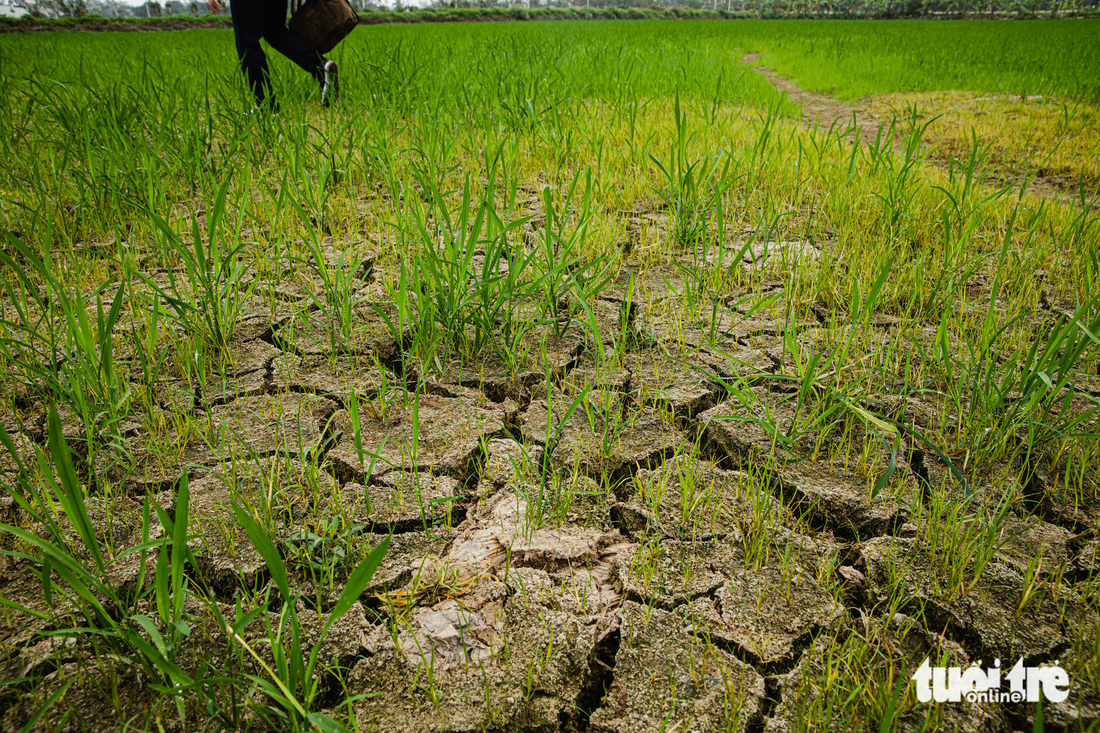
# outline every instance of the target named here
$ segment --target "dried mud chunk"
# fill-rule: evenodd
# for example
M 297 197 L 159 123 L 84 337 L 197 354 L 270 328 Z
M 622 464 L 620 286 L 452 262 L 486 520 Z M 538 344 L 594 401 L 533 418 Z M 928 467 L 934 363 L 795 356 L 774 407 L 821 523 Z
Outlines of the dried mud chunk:
M 558 382 L 561 389 L 571 394 L 576 394 L 586 387 L 600 392 L 625 393 L 630 389 L 631 374 L 626 355 L 609 346 L 601 349 L 590 347 L 584 351 L 574 368 Z M 537 396 L 545 398 L 545 390 Z
M 237 375 L 227 374 L 223 377 L 216 375 L 209 375 L 201 401 L 204 407 L 211 405 L 221 405 L 242 397 L 252 397 L 262 395 L 266 387 L 266 371 L 260 370 L 242 373 Z
M 424 565 L 426 560 L 437 560 L 444 555 L 455 534 L 455 530 L 442 527 L 431 527 L 428 532 L 418 531 L 390 535 L 390 543 L 388 549 L 365 592 L 371 594 L 393 591 L 411 582 Z M 368 547 L 375 547 L 388 535 L 380 534 L 363 535 Z
M 692 542 L 667 540 L 658 544 L 640 545 L 635 551 L 619 554 L 615 564 L 617 575 L 625 597 L 636 602 L 669 610 L 715 592 L 736 568 L 744 567 L 743 552 L 730 542 L 711 540 Z
M 762 334 L 745 338 L 737 346 L 730 349 L 727 353 L 730 357 L 728 361 L 736 373 L 750 382 L 760 379 L 762 374 L 776 374 L 782 367 L 786 356 L 784 339 L 780 336 Z
M 196 390 L 181 379 L 160 379 L 154 386 L 154 395 L 158 404 L 169 414 L 191 414 L 195 411 L 196 397 Z
M 816 354 L 827 354 L 838 350 L 857 336 L 859 345 L 869 351 L 888 351 L 893 348 L 897 338 L 892 332 L 886 331 L 867 330 L 862 323 L 854 327 L 847 325 L 828 327 L 816 326 L 800 329 L 797 336 L 797 341 L 805 349 Z M 784 355 L 789 358 L 789 354 Z
M 501 601 L 491 602 L 474 609 L 457 599 L 448 599 L 428 608 L 414 608 L 408 623 L 413 631 L 400 639 L 400 649 L 410 666 L 431 666 L 444 671 L 471 665 L 476 666 L 492 659 L 495 649 L 503 647 L 504 609 Z
M 683 455 L 669 460 L 655 470 L 642 470 L 637 473 L 629 498 L 643 514 L 656 519 L 656 530 L 667 536 L 698 539 L 738 532 L 742 523 L 752 520 L 757 511 L 767 515 L 761 519 L 777 523 L 785 513 L 783 506 L 761 487 L 746 473 L 719 469 L 709 462 Z
M 527 480 L 536 480 L 540 474 L 540 470 L 543 448 L 537 445 L 522 446 L 511 438 L 496 438 L 489 441 L 486 448 L 487 458 L 484 469 L 483 479 L 500 486 L 512 483 L 523 483 Z
M 58 593 L 52 594 L 51 603 L 47 603 L 43 591 L 40 566 L 37 562 L 6 556 L 0 556 L 0 597 L 45 616 L 36 617 L 21 613 L 0 613 L 0 639 L 5 645 L 5 654 L 0 656 L 0 671 L 7 655 L 26 643 L 40 631 L 53 627 L 55 615 L 62 618 L 67 614 L 75 614 L 80 610 L 77 602 Z
M 712 311 L 710 303 L 697 304 L 695 313 L 685 310 L 683 299 L 676 297 L 654 305 L 653 310 L 640 309 L 640 316 L 637 322 L 641 337 L 656 341 L 664 347 L 673 350 L 697 350 L 706 347 L 731 348 L 736 345 L 736 325 L 742 320 L 741 316 L 720 305 L 717 312 Z
M 59 664 L 70 660 L 74 655 L 73 649 L 78 643 L 78 639 L 74 637 L 49 637 L 44 640 L 23 649 L 19 654 L 19 662 L 22 666 L 21 677 L 41 676 L 54 668 Z
M 345 666 L 352 662 L 366 644 L 365 630 L 366 622 L 364 608 L 357 600 L 342 617 L 333 622 L 328 629 L 317 655 L 317 662 L 328 667 Z M 303 649 L 311 650 L 320 639 L 321 621 L 315 614 L 311 619 L 316 623 L 303 623 Z M 303 621 L 309 616 L 303 614 Z
M 360 397 L 371 397 L 386 387 L 398 383 L 397 377 L 383 367 L 360 358 L 339 355 L 334 359 L 326 355 L 308 356 L 304 357 L 293 354 L 284 354 L 274 359 L 272 366 L 273 376 L 272 386 L 278 390 L 291 390 L 312 392 L 324 395 L 356 395 Z
M 1039 560 L 1038 570 L 1043 573 L 1049 572 L 1071 559 L 1074 536 L 1065 528 L 1033 518 L 1023 519 L 1009 517 L 1005 520 L 1001 536 L 1004 542 L 996 554 L 996 559 L 1022 574 L 1026 574 L 1028 566 Z
M 646 408 L 635 412 L 628 412 L 620 424 L 609 424 L 605 421 L 602 428 L 618 434 L 613 442 L 605 449 L 589 455 L 583 464 L 590 470 L 608 471 L 614 473 L 628 468 L 649 466 L 675 451 L 687 442 L 687 436 L 666 415 L 653 408 Z
M 614 522 L 609 509 L 615 502 L 614 493 L 607 490 L 599 481 L 579 472 L 568 471 L 564 473 L 551 472 L 546 484 L 547 492 L 542 500 L 549 503 L 553 508 L 552 512 L 555 520 L 595 529 L 613 532 L 620 526 Z
M 901 422 L 914 424 L 919 427 L 925 429 L 938 427 L 943 423 L 942 416 L 947 414 L 946 399 L 935 401 L 927 398 L 919 399 L 910 396 L 898 395 L 885 395 L 878 398 L 883 410 L 884 414 L 890 414 Z
M 784 499 L 797 512 L 803 509 L 808 511 L 812 522 L 830 528 L 840 536 L 875 536 L 888 534 L 909 520 L 909 512 L 892 499 L 886 499 L 873 504 L 865 481 L 849 471 L 835 467 L 803 462 L 793 469 L 781 472 L 780 478 Z
M 550 391 L 548 398 L 533 400 L 525 411 L 519 416 L 519 426 L 524 443 L 545 447 L 548 435 L 552 444 L 561 445 L 577 445 L 591 438 L 592 429 L 587 419 L 587 415 L 582 401 L 563 422 L 575 398 L 570 398 L 555 388 Z M 618 396 L 608 393 L 600 393 L 592 396 L 595 401 L 607 396 L 612 400 L 617 400 Z M 554 419 L 548 419 L 551 412 Z
M 389 362 L 400 356 L 400 345 L 391 332 L 385 320 L 376 310 L 367 306 L 359 306 L 354 310 L 349 332 L 342 332 L 339 325 L 320 312 L 316 312 L 296 318 L 280 328 L 275 335 L 276 342 L 303 356 L 353 354 L 370 357 L 376 356 L 380 361 Z
M 248 583 L 254 582 L 264 570 L 264 563 L 241 528 L 232 507 L 234 500 L 244 508 L 269 506 L 276 525 L 276 541 L 291 535 L 294 527 L 307 516 L 312 495 L 332 496 L 337 489 L 331 476 L 295 461 L 278 456 L 234 465 L 220 465 L 209 474 L 190 483 L 189 523 L 200 539 L 191 541 L 196 547 L 196 557 L 206 578 L 218 588 L 232 587 L 239 575 Z
M 710 374 L 715 374 L 715 366 L 700 359 L 692 360 L 690 356 L 683 361 L 654 354 L 633 355 L 628 361 L 632 376 L 631 387 L 639 401 L 645 403 L 658 403 L 666 405 L 679 415 L 691 416 L 710 408 L 725 390 Z M 694 361 L 703 361 L 695 367 Z
M 189 483 L 188 490 L 190 500 L 188 510 L 190 520 L 228 518 L 232 517 L 232 505 L 233 495 L 228 483 L 218 476 L 210 475 Z
M 259 299 L 269 301 L 283 301 L 293 306 L 297 306 L 303 308 L 307 306 L 310 292 L 299 283 L 285 279 L 281 279 L 273 283 L 269 282 L 259 282 L 252 293 Z
M 190 443 L 179 448 L 172 454 L 165 454 L 155 446 L 134 450 L 135 464 L 126 479 L 127 491 L 135 495 L 155 494 L 170 489 L 185 474 L 192 479 L 206 475 L 212 466 L 217 465 L 222 457 L 210 447 L 201 443 Z M 170 431 L 162 443 L 171 446 L 178 446 L 179 440 L 175 431 Z
M 696 421 L 702 425 L 708 442 L 726 453 L 739 465 L 751 462 L 760 463 L 778 454 L 774 438 L 759 424 L 761 420 L 773 424 L 780 430 L 785 430 L 793 419 L 793 413 L 785 403 L 780 402 L 765 409 L 765 403 L 771 401 L 770 397 L 758 387 L 750 394 L 747 405 L 739 400 L 726 401 L 699 414 Z
M 254 292 L 247 297 L 240 300 L 240 315 L 237 321 L 233 324 L 232 337 L 239 341 L 244 341 L 269 337 L 274 329 L 284 324 L 304 309 L 306 302 L 291 302 L 266 294 L 262 296 Z
M 1045 516 L 1047 506 L 1040 488 L 1032 492 L 1029 484 L 1021 483 L 1019 468 L 1005 464 L 996 468 L 990 473 L 978 473 L 972 468 L 968 471 L 960 461 L 953 462 L 954 469 L 934 453 L 921 451 L 917 470 L 921 476 L 921 483 L 925 490 L 954 501 L 976 502 L 997 511 L 1007 503 L 1015 503 L 1021 496 L 1041 502 Z M 1055 513 L 1051 520 L 1061 523 L 1063 519 Z M 1037 477 L 1034 484 L 1042 485 Z
M 612 348 L 616 342 L 622 342 L 632 334 L 633 317 L 632 313 L 633 307 L 628 305 L 625 299 L 625 292 L 617 298 L 613 295 L 609 298 L 606 290 L 595 302 L 592 309 L 595 320 L 595 329 L 592 335 L 598 336 L 601 341 Z
M 548 400 L 534 400 L 520 418 L 520 430 L 525 441 L 545 446 L 549 421 L 554 460 L 568 470 L 577 467 L 592 473 L 617 473 L 651 465 L 673 452 L 687 441 L 685 434 L 665 415 L 651 407 L 632 410 L 623 408 L 619 396 L 606 393 L 590 394 L 586 405 L 579 405 L 563 424 L 562 420 L 573 400 L 560 394 Z M 547 420 L 551 410 L 555 419 Z
M 262 371 L 266 370 L 271 361 L 282 353 L 270 343 L 259 338 L 243 341 L 238 338 L 241 334 L 235 334 L 223 358 L 227 373 L 237 376 L 251 372 Z
M 752 315 L 738 314 L 732 327 L 733 336 L 741 343 L 751 343 L 758 347 L 766 348 L 774 344 L 782 344 L 782 336 L 789 327 L 794 329 L 812 327 L 817 322 L 800 322 L 790 323 L 777 319 L 765 314 L 757 313 Z
M 571 566 L 556 572 L 554 576 L 555 587 L 551 596 L 554 607 L 564 611 L 585 615 L 601 615 L 600 621 L 611 623 L 614 611 L 622 603 L 623 589 L 617 570 L 618 558 L 631 556 L 637 547 L 634 543 L 618 542 L 601 550 L 596 563 L 582 566 Z
M 776 480 L 786 503 L 796 510 L 808 512 L 808 519 L 819 527 L 826 527 L 843 536 L 871 536 L 889 533 L 907 521 L 908 513 L 896 500 L 887 496 L 890 491 L 889 484 L 877 502 L 871 502 L 869 482 L 850 471 L 825 464 L 803 461 L 788 466 L 779 473 Z M 780 403 L 772 408 L 770 418 L 766 417 L 761 398 L 761 403 L 726 402 L 701 414 L 698 419 L 704 426 L 705 435 L 710 444 L 725 451 L 737 463 L 782 463 L 786 458 L 775 446 L 775 440 L 758 421 L 769 421 L 782 432 L 794 417 L 788 404 Z
M 373 474 L 378 475 L 392 469 L 423 471 L 450 476 L 460 481 L 465 479 L 476 456 L 480 454 L 482 442 L 502 433 L 508 416 L 505 406 L 485 401 L 481 393 L 476 393 L 480 399 L 443 397 L 432 395 L 419 395 L 414 403 L 404 406 L 390 404 L 384 419 L 360 413 L 360 433 L 366 464 L 370 466 L 371 456 L 377 456 Z M 362 481 L 365 473 L 354 443 L 351 423 L 346 413 L 341 412 L 334 420 L 333 429 L 344 432 L 339 442 L 327 455 L 341 479 Z M 414 413 L 418 430 L 415 446 L 413 440 Z
M 1077 491 L 1067 491 L 1060 489 L 1058 479 L 1044 466 L 1037 466 L 1032 479 L 1024 489 L 1029 498 L 1039 502 L 1042 516 L 1047 520 L 1072 529 L 1079 534 L 1086 532 L 1100 526 L 1100 501 L 1093 497 L 1100 495 L 1096 489 L 1100 484 L 1093 476 L 1086 474 L 1076 476 L 1082 487 Z
M 355 702 L 356 720 L 377 730 L 465 732 L 493 729 L 558 729 L 561 717 L 573 714 L 579 699 L 594 646 L 594 628 L 574 616 L 538 606 L 526 609 L 523 604 L 490 601 L 479 607 L 465 606 L 449 599 L 430 608 L 418 609 L 399 630 L 397 648 L 387 636 L 372 656 L 357 663 L 348 680 L 348 695 L 380 693 Z M 430 684 L 432 695 L 424 694 Z
M 486 350 L 485 354 L 463 362 L 450 362 L 438 381 L 481 391 L 494 401 L 503 402 L 508 399 L 524 402 L 545 382 L 548 369 L 552 379 L 562 375 L 576 363 L 585 346 L 585 335 L 582 329 L 571 327 L 559 336 L 549 327 L 540 327 L 530 330 L 516 350 L 538 356 L 536 365 L 507 365 L 494 352 Z
M 458 534 L 446 557 L 447 564 L 467 577 L 500 571 L 510 558 L 513 567 L 527 566 L 545 569 L 596 564 L 599 560 L 600 553 L 620 539 L 616 535 L 566 524 L 554 527 L 547 516 L 541 516 L 518 494 L 505 490 L 472 510 L 463 524 L 458 527 Z M 529 495 L 538 496 L 538 486 L 517 489 Z
M 667 296 L 663 289 L 659 292 L 639 287 L 634 294 L 634 305 L 635 313 L 632 323 L 634 340 L 654 346 L 659 344 L 658 333 L 661 329 L 662 322 L 676 307 L 675 301 Z
M 35 464 L 35 445 L 30 436 L 15 430 L 7 430 L 16 452 L 15 457 L 7 450 L 0 446 L 0 473 L 17 473 L 17 465 L 16 458 L 26 468 Z
M 1044 490 L 1044 494 L 1041 507 L 1042 515 L 1048 520 L 1073 529 L 1080 534 L 1100 525 L 1100 503 L 1093 499 L 1086 499 L 1087 504 L 1072 498 L 1075 492 L 1063 492 L 1055 497 L 1049 490 Z
M 946 556 L 943 562 L 968 563 L 960 581 L 952 586 L 945 568 L 933 566 L 929 557 L 915 540 L 882 537 L 873 539 L 859 546 L 868 577 L 880 595 L 889 595 L 900 582 L 906 594 L 923 607 L 927 623 L 938 628 L 949 627 L 972 640 L 983 652 L 1005 659 L 1046 657 L 1066 644 L 1059 609 L 1046 592 L 1033 593 L 1024 604 L 1026 584 L 1023 576 L 998 562 L 988 562 L 977 581 L 972 578 L 973 567 L 966 559 L 952 555 Z
M 1074 563 L 1079 572 L 1091 578 L 1094 578 L 1100 575 L 1100 539 L 1095 538 L 1078 542 L 1074 559 Z
M 789 668 L 820 631 L 832 624 L 846 612 L 840 604 L 795 561 L 787 566 L 773 560 L 773 564 L 757 569 L 738 569 L 716 592 L 714 603 L 704 598 L 692 605 L 699 613 L 699 624 L 717 642 L 735 646 L 740 651 L 739 656 L 755 664 Z
M 692 633 L 690 620 L 684 613 L 650 609 L 630 601 L 623 603 L 619 645 L 614 665 L 614 677 L 603 704 L 591 716 L 588 730 L 601 733 L 644 733 L 664 730 L 743 731 L 758 717 L 764 695 L 764 680 L 752 667 L 706 642 L 704 637 Z
M 508 602 L 529 606 L 534 605 L 541 605 L 562 610 L 557 603 L 560 594 L 559 589 L 550 574 L 544 570 L 534 568 L 510 566 L 501 576 L 510 594 L 514 599 Z
M 64 438 L 69 447 L 74 454 L 74 459 L 87 460 L 87 447 L 88 433 L 82 417 L 67 405 L 59 403 L 56 407 Z M 96 431 L 95 426 L 93 426 L 93 435 Z
M 762 375 L 773 374 L 778 370 L 781 360 L 777 357 L 775 349 L 764 348 L 751 343 L 745 347 L 739 344 L 719 354 L 715 358 L 719 365 L 727 375 L 737 375 L 752 384 L 763 378 Z
M 582 565 L 568 566 L 549 572 L 537 568 L 509 566 L 501 575 L 512 598 L 508 603 L 537 604 L 560 611 L 596 618 L 605 633 L 617 625 L 617 611 L 622 599 L 622 585 L 619 581 L 616 562 L 621 555 L 630 556 L 636 548 L 635 543 L 619 542 L 602 550 L 596 562 Z
M 104 693 L 101 678 L 86 672 L 89 666 L 96 664 L 92 648 L 78 646 L 72 649 L 78 661 L 65 661 L 57 664 L 57 669 L 32 683 L 35 689 L 24 696 L 9 698 L 0 714 L 0 726 L 5 730 L 21 730 L 38 711 L 44 713 L 32 730 L 82 730 L 100 732 L 124 730 L 158 704 L 160 693 L 154 692 L 139 675 L 119 674 L 115 678 L 117 686 L 110 695 Z M 73 682 L 51 707 L 40 709 L 40 702 L 59 690 L 66 679 Z
M 425 525 L 433 525 L 449 518 L 456 498 L 461 494 L 461 486 L 454 479 L 446 476 L 436 477 L 428 473 L 413 474 L 405 471 L 392 471 L 366 487 L 353 483 L 347 484 L 342 492 L 344 507 L 349 509 L 354 522 L 372 525 L 387 525 L 398 531 L 406 531 Z
M 336 408 L 336 404 L 330 400 L 307 394 L 286 394 L 277 396 L 266 395 L 238 399 L 226 405 L 212 408 L 211 415 L 221 442 L 246 454 L 263 456 L 278 452 L 293 456 L 310 454 L 318 448 L 322 439 L 322 427 L 328 417 Z
M 806 268 L 818 262 L 822 255 L 821 250 L 809 242 L 805 241 L 774 241 L 753 243 L 746 246 L 742 259 L 746 269 L 750 271 L 766 267 L 787 270 L 791 268 Z
M 323 262 L 326 268 L 335 273 L 350 273 L 353 278 L 360 280 L 366 280 L 371 276 L 378 253 L 369 248 L 374 243 L 360 242 L 341 242 L 341 247 L 337 248 L 329 244 L 324 244 L 321 250 Z M 309 264 L 313 268 L 319 268 L 319 264 L 315 255 L 311 253 Z

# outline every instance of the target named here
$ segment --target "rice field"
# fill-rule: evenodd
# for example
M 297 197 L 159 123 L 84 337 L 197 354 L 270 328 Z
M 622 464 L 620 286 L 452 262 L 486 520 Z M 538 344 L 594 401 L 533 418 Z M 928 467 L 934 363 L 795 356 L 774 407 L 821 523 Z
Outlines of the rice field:
M 336 51 L 343 97 L 325 109 L 313 80 L 270 53 L 279 113 L 252 109 L 228 30 L 0 35 L 0 725 L 6 731 L 837 731 L 1096 730 L 1100 716 L 1100 426 L 1100 236 L 1096 158 L 1100 32 L 1093 22 L 592 21 L 359 27 Z M 1061 668 L 1059 701 L 921 702 L 921 667 L 990 666 Z M 883 123 L 877 135 L 865 136 L 846 117 L 815 124 L 761 72 L 762 65 Z

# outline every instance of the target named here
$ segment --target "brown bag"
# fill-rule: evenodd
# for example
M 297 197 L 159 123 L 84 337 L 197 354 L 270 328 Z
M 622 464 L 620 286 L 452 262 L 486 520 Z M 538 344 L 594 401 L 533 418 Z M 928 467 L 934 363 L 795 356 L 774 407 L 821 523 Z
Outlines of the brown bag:
M 288 29 L 320 54 L 328 53 L 358 25 L 358 17 L 347 0 L 307 0 L 291 14 Z

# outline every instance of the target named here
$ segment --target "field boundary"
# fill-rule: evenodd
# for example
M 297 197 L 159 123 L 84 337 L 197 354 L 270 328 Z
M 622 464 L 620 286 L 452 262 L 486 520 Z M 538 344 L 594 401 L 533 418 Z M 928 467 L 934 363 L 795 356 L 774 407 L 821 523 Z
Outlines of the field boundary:
M 985 14 L 939 13 L 917 16 L 830 14 L 809 13 L 786 15 L 771 13 L 755 14 L 751 11 L 706 10 L 678 7 L 662 8 L 612 7 L 596 8 L 448 8 L 407 11 L 382 11 L 359 13 L 359 25 L 435 23 L 558 21 L 571 20 L 885 20 L 1034 19 L 1040 19 L 1051 15 L 1040 12 L 1027 14 L 999 12 Z M 0 33 L 25 33 L 55 31 L 90 31 L 97 32 L 181 30 L 188 29 L 232 28 L 231 16 L 206 14 L 201 16 L 180 15 L 157 17 L 106 17 L 97 15 L 57 18 L 25 17 L 17 19 L 0 17 Z M 1100 13 L 1089 8 L 1056 16 L 1061 19 L 1075 18 L 1080 19 L 1100 17 Z

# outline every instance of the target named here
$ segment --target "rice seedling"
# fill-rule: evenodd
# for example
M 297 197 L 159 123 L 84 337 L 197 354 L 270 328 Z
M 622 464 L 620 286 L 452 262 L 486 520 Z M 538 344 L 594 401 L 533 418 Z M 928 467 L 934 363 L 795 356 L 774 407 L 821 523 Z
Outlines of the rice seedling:
M 222 229 L 231 178 L 227 177 L 218 189 L 206 218 L 206 233 L 201 232 L 197 217 L 192 213 L 191 242 L 187 244 L 168 222 L 156 213 L 150 213 L 164 262 L 170 263 L 178 259 L 183 265 L 182 280 L 177 280 L 177 274 L 172 267 L 167 268 L 167 290 L 146 275 L 139 273 L 146 285 L 157 294 L 172 311 L 188 333 L 217 349 L 225 348 L 229 343 L 235 326 L 255 285 L 255 280 L 250 277 L 242 256 L 247 246 L 244 242 L 234 245 L 230 244 L 232 237 Z
M 708 236 L 708 222 L 709 214 L 730 184 L 730 158 L 690 160 L 689 146 L 692 142 L 686 112 L 682 112 L 679 96 L 674 101 L 673 118 L 674 127 L 673 142 L 666 162 L 650 154 L 650 159 L 660 170 L 662 185 L 657 191 L 672 219 L 673 237 L 681 246 L 695 248 L 706 243 Z
M 283 600 L 282 609 L 274 625 L 263 612 L 267 605 L 261 606 L 235 625 L 232 640 L 252 656 L 268 677 L 249 676 L 272 701 L 260 712 L 265 719 L 278 721 L 289 730 L 309 729 L 311 725 L 326 730 L 346 730 L 324 713 L 311 710 L 319 689 L 319 679 L 316 671 L 322 644 L 330 628 L 349 611 L 370 581 L 388 548 L 389 540 L 385 539 L 368 554 L 352 571 L 340 595 L 321 628 L 316 641 L 307 654 L 303 642 L 296 596 L 292 595 L 285 565 L 269 536 L 245 510 L 234 503 L 235 516 L 262 557 Z M 269 665 L 236 631 L 257 615 L 262 618 L 267 628 L 273 664 Z
M 115 361 L 114 336 L 125 294 L 126 283 L 119 284 L 112 298 L 105 303 L 103 295 L 109 284 L 105 284 L 87 299 L 59 279 L 57 268 L 48 250 L 40 256 L 21 241 L 7 236 L 16 257 L 0 252 L 0 260 L 9 272 L 2 277 L 3 287 L 12 307 L 14 319 L 3 322 L 9 335 L 0 345 L 0 351 L 7 362 L 17 369 L 23 389 L 65 406 L 81 428 L 88 465 L 95 466 L 96 449 L 100 446 L 119 453 L 125 452 L 118 424 L 129 412 L 130 390 Z M 88 305 L 95 302 L 95 321 L 89 318 Z M 36 282 L 40 279 L 45 284 L 40 288 Z
M 183 606 L 189 595 L 186 565 L 195 569 L 195 560 L 187 544 L 187 510 L 189 499 L 186 477 L 181 480 L 178 495 L 182 505 L 173 521 L 159 506 L 153 505 L 165 537 L 150 539 L 150 500 L 145 501 L 142 517 L 142 542 L 115 555 L 105 554 L 85 505 L 84 489 L 76 474 L 57 413 L 52 409 L 49 418 L 50 460 L 39 447 L 35 451 L 40 475 L 45 479 L 45 487 L 40 490 L 6 430 L 0 427 L 0 441 L 15 461 L 17 473 L 9 493 L 27 517 L 45 530 L 45 538 L 13 525 L 0 525 L 0 530 L 25 544 L 26 550 L 3 550 L 6 555 L 27 559 L 38 564 L 43 595 L 50 607 L 58 606 L 71 608 L 83 621 L 83 627 L 62 625 L 55 631 L 45 632 L 47 636 L 88 640 L 103 652 L 138 666 L 151 678 L 153 688 L 174 702 L 181 722 L 185 720 L 188 698 L 195 700 L 225 680 L 209 676 L 205 664 L 189 671 L 181 668 L 178 658 L 184 640 L 192 633 Z M 111 578 L 111 567 L 136 553 L 140 560 L 134 594 L 123 593 Z M 156 616 L 134 612 L 147 593 L 151 597 Z M 149 551 L 156 550 L 156 564 L 150 585 L 145 585 Z M 5 599 L 5 604 L 44 620 L 50 616 Z M 224 717 L 225 713 L 214 704 L 207 709 L 214 718 Z

